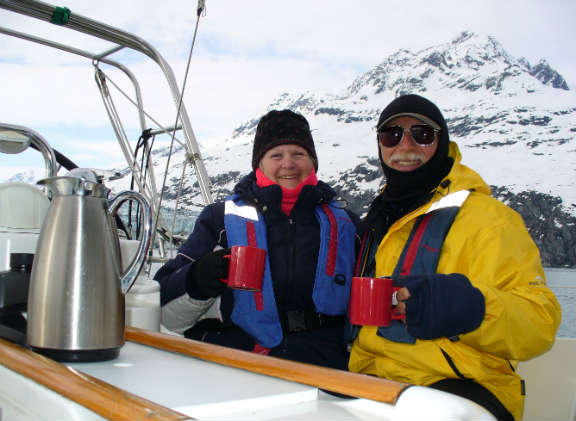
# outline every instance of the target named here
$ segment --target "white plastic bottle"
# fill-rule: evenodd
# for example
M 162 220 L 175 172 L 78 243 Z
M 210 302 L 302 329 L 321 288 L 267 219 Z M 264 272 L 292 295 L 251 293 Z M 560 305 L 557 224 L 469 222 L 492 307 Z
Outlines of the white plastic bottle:
M 126 325 L 154 331 L 160 331 L 161 312 L 160 305 L 160 287 L 158 282 L 143 276 L 139 276 L 126 295 L 125 299 L 126 305 Z

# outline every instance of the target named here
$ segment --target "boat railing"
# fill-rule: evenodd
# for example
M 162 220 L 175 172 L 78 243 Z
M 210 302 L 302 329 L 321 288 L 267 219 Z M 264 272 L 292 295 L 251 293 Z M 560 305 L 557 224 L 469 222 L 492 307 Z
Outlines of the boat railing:
M 48 142 L 40 134 L 33 130 L 22 126 L 3 123 L 0 122 L 0 152 L 11 153 L 20 153 L 31 145 L 41 153 L 44 159 L 46 170 L 46 176 L 51 177 L 56 175 L 58 169 L 56 157 L 54 151 Z
M 0 26 L 0 33 L 90 59 L 96 67 L 100 62 L 115 67 L 124 73 L 133 85 L 136 98 L 134 104 L 137 108 L 142 132 L 147 127 L 140 85 L 132 72 L 121 63 L 109 57 L 121 50 L 128 49 L 144 54 L 159 66 L 166 80 L 178 113 L 177 124 L 182 130 L 185 141 L 182 145 L 186 149 L 185 159 L 193 165 L 202 198 L 205 204 L 212 203 L 210 180 L 203 162 L 198 143 L 191 125 L 186 107 L 182 100 L 182 95 L 171 67 L 158 51 L 146 41 L 137 36 L 122 30 L 72 12 L 70 10 L 34 0 L 0 0 L 0 8 L 22 15 L 48 22 L 115 44 L 115 46 L 99 53 L 90 52 L 44 38 Z M 129 166 L 140 191 L 149 200 L 154 216 L 153 227 L 158 225 L 162 198 L 158 191 L 151 162 L 147 162 L 148 170 L 145 175 L 134 161 L 131 148 L 107 108 L 115 133 L 128 166 Z M 162 132 L 169 131 L 165 127 L 161 127 Z M 54 16 L 61 16 L 57 20 Z

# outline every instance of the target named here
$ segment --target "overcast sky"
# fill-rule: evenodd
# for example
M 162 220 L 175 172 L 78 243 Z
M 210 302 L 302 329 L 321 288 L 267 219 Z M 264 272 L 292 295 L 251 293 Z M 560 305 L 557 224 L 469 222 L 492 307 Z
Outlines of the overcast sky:
M 527 58 L 532 65 L 543 59 L 564 76 L 572 89 L 576 88 L 576 59 L 574 55 L 576 0 L 487 0 L 471 2 L 448 0 L 425 1 L 361 0 L 354 1 L 334 0 L 206 0 L 206 14 L 201 19 L 184 101 L 198 140 L 203 144 L 229 136 L 234 128 L 248 119 L 258 117 L 281 92 L 296 93 L 306 91 L 337 93 L 346 88 L 356 77 L 372 68 L 400 48 L 418 50 L 449 41 L 465 30 L 495 37 L 512 56 Z M 46 137 L 52 145 L 82 166 L 108 168 L 122 160 L 94 81 L 94 72 L 89 60 L 54 51 L 0 34 L 0 76 L 3 98 L 0 102 L 0 121 L 30 127 Z M 139 36 L 154 46 L 172 66 L 178 82 L 182 83 L 196 18 L 196 1 L 170 0 L 70 0 L 55 5 L 68 7 L 75 13 L 101 21 Z M 132 69 L 142 84 L 145 104 L 164 126 L 173 124 L 175 110 L 161 74 L 147 57 L 122 52 L 111 57 Z M 40 21 L 0 9 L 0 26 L 51 38 L 94 53 L 106 51 L 111 45 Z M 1 155 L 3 165 L 31 165 L 29 157 Z M 136 114 L 119 99 L 119 108 L 130 116 L 126 123 L 127 130 L 137 126 Z M 110 76 L 131 95 L 125 76 L 113 71 Z M 0 180 L 7 172 L 0 170 Z

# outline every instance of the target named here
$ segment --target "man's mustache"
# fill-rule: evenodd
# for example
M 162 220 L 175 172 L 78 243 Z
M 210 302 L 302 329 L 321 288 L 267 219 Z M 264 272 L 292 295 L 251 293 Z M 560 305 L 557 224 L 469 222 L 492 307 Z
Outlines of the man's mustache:
M 414 152 L 402 153 L 404 152 L 398 152 L 400 153 L 395 153 L 390 157 L 390 161 L 417 161 L 421 163 L 425 161 L 425 156 L 422 154 Z

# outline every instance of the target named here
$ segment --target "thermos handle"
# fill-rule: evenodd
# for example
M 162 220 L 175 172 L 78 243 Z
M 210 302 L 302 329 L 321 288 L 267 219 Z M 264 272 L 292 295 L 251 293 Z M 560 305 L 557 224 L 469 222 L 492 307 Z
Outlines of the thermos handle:
M 144 260 L 146 257 L 150 246 L 152 221 L 151 210 L 149 205 L 145 197 L 139 193 L 132 191 L 125 191 L 118 194 L 110 203 L 110 212 L 112 216 L 116 213 L 119 207 L 124 201 L 132 199 L 138 202 L 141 206 L 143 210 L 142 217 L 143 221 L 143 235 L 137 252 L 135 257 L 121 278 L 121 288 L 123 295 L 128 291 L 135 281 L 141 270 Z

